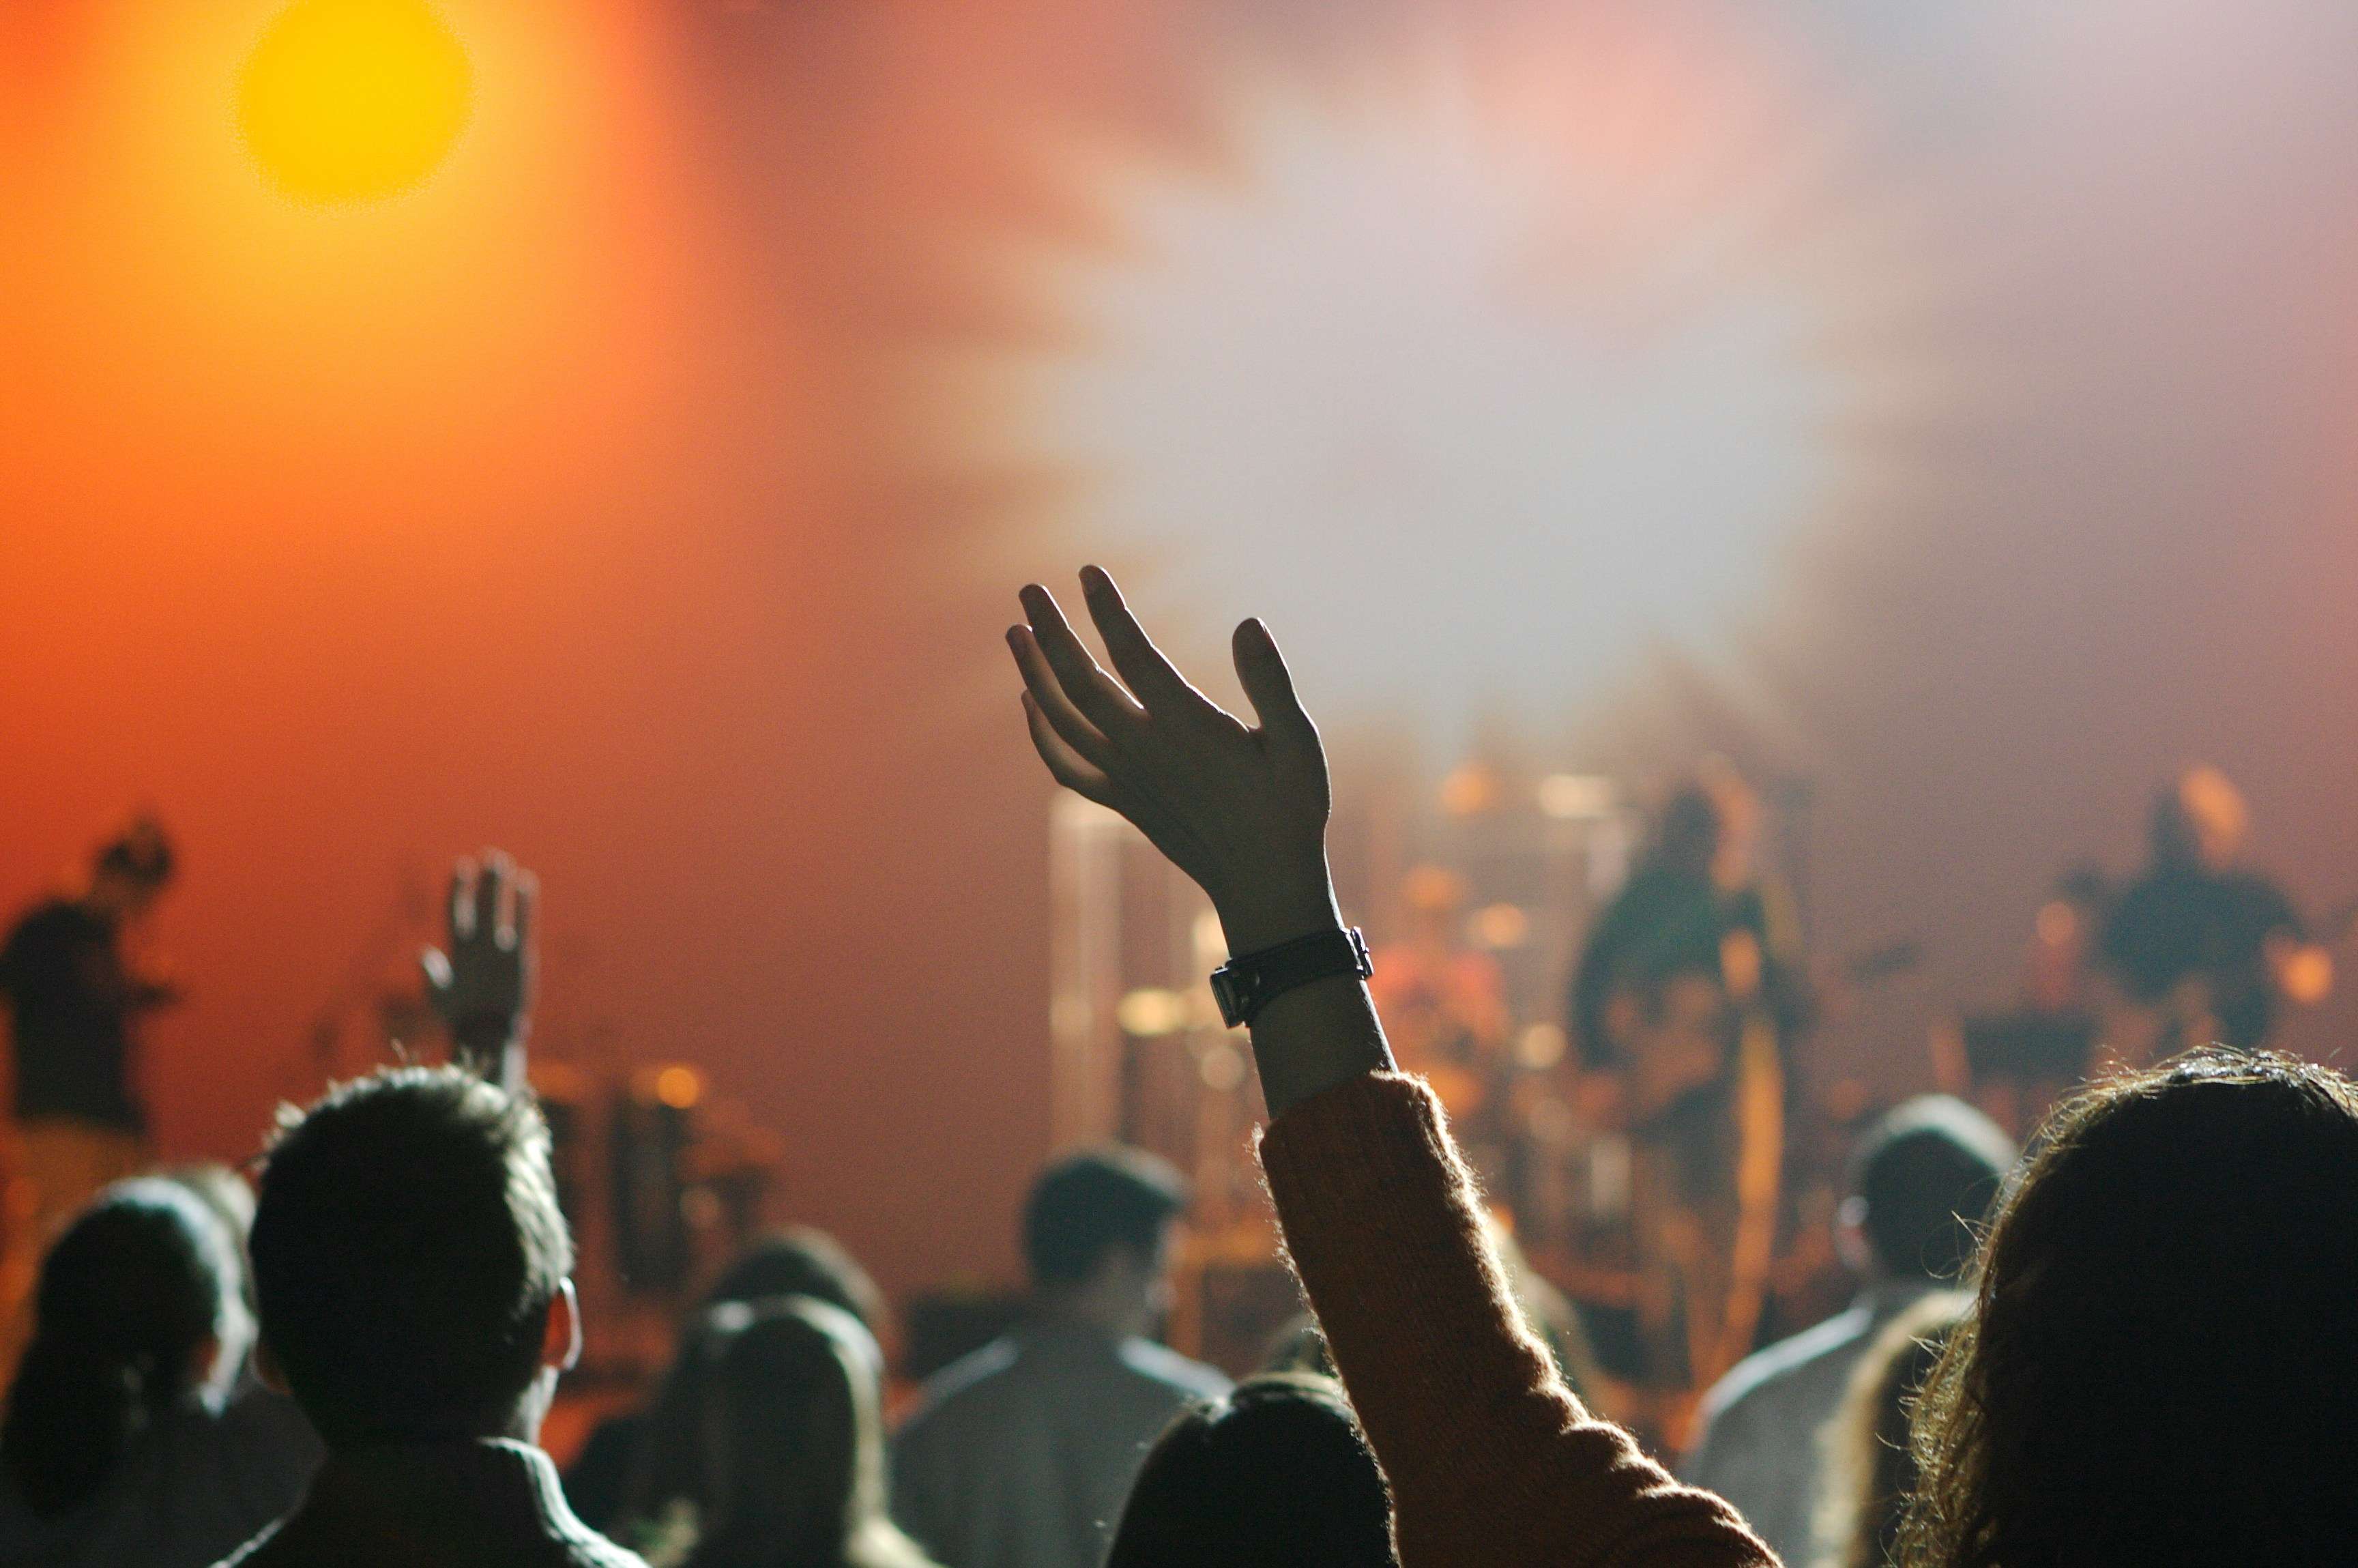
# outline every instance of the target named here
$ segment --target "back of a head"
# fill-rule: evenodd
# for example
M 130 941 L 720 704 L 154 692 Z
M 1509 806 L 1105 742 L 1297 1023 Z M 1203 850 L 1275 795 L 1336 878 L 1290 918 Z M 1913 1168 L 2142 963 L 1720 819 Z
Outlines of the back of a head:
M 144 1427 L 175 1401 L 187 1398 L 206 1369 L 197 1365 L 198 1351 L 208 1340 L 240 1338 L 227 1320 L 243 1315 L 233 1246 L 217 1218 L 192 1195 L 168 1181 L 134 1180 L 107 1189 L 67 1227 L 45 1258 L 37 1289 L 35 1335 L 16 1370 L 0 1432 L 0 1460 L 18 1495 L 37 1514 L 66 1514 L 98 1492 Z
M 856 1318 L 827 1303 L 798 1296 L 720 1305 L 708 1314 L 698 1346 L 708 1370 L 697 1383 L 703 1406 L 696 1425 L 700 1536 L 692 1568 L 817 1568 L 922 1560 L 883 1518 L 884 1442 L 872 1341 Z
M 1881 1118 L 1854 1149 L 1851 1163 L 1852 1188 L 1865 1205 L 1864 1229 L 1878 1267 L 1889 1276 L 1901 1279 L 1950 1280 L 1959 1277 L 1972 1259 L 1977 1242 L 1976 1228 L 1990 1210 L 2017 1153 L 2010 1139 L 1984 1113 L 1952 1097 L 1935 1095 L 1908 1100 Z
M 2063 1109 L 1989 1237 L 1974 1314 L 1959 1329 L 1926 1397 L 1916 1436 L 1925 1481 L 1909 1522 L 1908 1562 L 1942 1567 L 2345 1562 L 2358 1532 L 2358 1489 L 2348 1485 L 2348 1448 L 2358 1423 L 2358 1097 L 2340 1076 L 2304 1062 L 2212 1049 L 2102 1085 Z
M 549 1306 L 572 1266 L 571 1241 L 555 1198 L 546 1128 L 534 1104 L 456 1067 L 397 1067 L 336 1088 L 305 1114 L 287 1116 L 263 1174 L 250 1247 L 264 1339 L 300 1403 L 330 1447 L 474 1436 L 502 1430 L 537 1371 Z
M 1027 1261 L 1035 1284 L 1075 1284 L 1088 1281 L 1107 1253 L 1120 1247 L 1141 1258 L 1151 1258 L 1185 1202 L 1184 1184 L 1175 1169 L 1160 1158 L 1134 1149 L 1109 1147 L 1071 1154 L 1052 1163 L 1035 1182 L 1024 1210 L 1023 1237 Z
M 706 1293 L 703 1303 L 708 1308 L 731 1302 L 754 1302 L 774 1297 L 801 1296 L 827 1303 L 855 1316 L 872 1335 L 882 1329 L 885 1298 L 866 1271 L 832 1236 L 812 1227 L 797 1226 L 763 1236 L 744 1249 Z
M 1157 1441 L 1136 1480 L 1107 1561 L 1107 1568 L 1192 1568 L 1209 1563 L 1241 1568 L 1396 1568 L 1386 1487 L 1338 1386 L 1314 1374 L 1276 1373 L 1249 1378 L 1225 1399 L 1182 1413 Z

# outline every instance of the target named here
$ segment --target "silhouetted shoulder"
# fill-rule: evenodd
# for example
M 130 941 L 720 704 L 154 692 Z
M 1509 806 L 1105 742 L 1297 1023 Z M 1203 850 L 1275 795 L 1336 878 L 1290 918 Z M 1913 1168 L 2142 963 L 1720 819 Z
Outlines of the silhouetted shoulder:
M 1011 1370 L 1019 1357 L 1019 1346 L 1012 1336 L 1002 1336 L 958 1359 L 926 1380 L 917 1410 L 909 1417 L 909 1426 L 920 1423 L 944 1407 L 960 1400 L 973 1389 Z
M 227 1558 L 216 1564 L 213 1568 L 271 1568 L 268 1550 L 287 1521 L 281 1519 L 273 1522 Z
M 1125 1340 L 1120 1350 L 1120 1359 L 1134 1372 L 1178 1390 L 1193 1398 L 1209 1400 L 1219 1399 L 1231 1391 L 1231 1380 L 1217 1368 L 1192 1359 L 1163 1345 L 1141 1338 Z
M 1862 1343 L 1873 1325 L 1868 1311 L 1856 1305 L 1801 1333 L 1756 1352 L 1737 1364 L 1706 1394 L 1700 1411 L 1706 1422 L 1717 1419 L 1764 1388 L 1829 1355 Z

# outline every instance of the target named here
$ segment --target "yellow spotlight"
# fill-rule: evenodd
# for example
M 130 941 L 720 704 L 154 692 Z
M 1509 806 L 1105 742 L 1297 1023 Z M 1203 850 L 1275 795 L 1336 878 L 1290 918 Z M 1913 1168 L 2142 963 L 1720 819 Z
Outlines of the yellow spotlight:
M 1178 991 L 1156 988 L 1139 988 L 1123 994 L 1116 1008 L 1117 1020 L 1124 1032 L 1137 1037 L 1152 1038 L 1173 1033 L 1187 1026 L 1190 1011 L 1187 998 Z
M 1541 810 L 1550 817 L 1567 820 L 1600 819 L 1610 815 L 1616 806 L 1617 792 L 1614 781 L 1607 777 L 1554 773 L 1541 779 L 1537 795 Z
M 2324 1000 L 2333 987 L 2333 965 L 2330 954 L 2321 946 L 2307 946 L 2299 948 L 2288 955 L 2280 969 L 2280 985 L 2290 999 L 2302 1005 L 2314 1005 Z
M 1563 1029 L 1554 1023 L 1538 1022 L 1526 1027 L 1517 1041 L 1516 1060 L 1520 1066 L 1532 1071 L 1544 1071 L 1553 1067 L 1564 1058 L 1568 1045 L 1568 1038 Z
M 694 1068 L 684 1065 L 674 1065 L 663 1068 L 654 1076 L 655 1097 L 665 1106 L 681 1110 L 691 1108 L 700 1101 L 704 1087 L 702 1076 Z
M 1520 947 L 1530 937 L 1530 918 L 1522 908 L 1509 903 L 1498 903 L 1476 911 L 1469 921 L 1469 932 L 1475 946 L 1487 949 L 1501 950 Z
M 1444 812 L 1454 816 L 1469 816 L 1488 811 L 1498 804 L 1500 792 L 1499 780 L 1495 771 L 1480 762 L 1468 762 L 1453 770 L 1443 781 L 1440 787 L 1440 800 Z
M 472 69 L 459 39 L 425 0 L 295 0 L 265 30 L 243 69 L 238 85 L 238 119 L 248 147 L 269 178 L 294 200 L 323 205 L 392 198 L 420 183 L 442 163 L 469 121 Z

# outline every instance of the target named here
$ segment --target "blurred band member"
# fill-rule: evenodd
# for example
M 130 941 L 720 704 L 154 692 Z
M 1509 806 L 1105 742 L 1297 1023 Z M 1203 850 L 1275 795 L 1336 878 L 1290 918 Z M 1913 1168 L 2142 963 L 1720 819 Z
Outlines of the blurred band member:
M 2314 944 L 2288 897 L 2273 881 L 2239 864 L 2250 817 L 2242 793 L 2214 767 L 2191 768 L 2157 801 L 2151 833 L 2151 863 L 2116 901 L 2102 931 L 2099 957 L 2117 993 L 2106 1021 L 2105 1045 L 2125 1063 L 2142 1065 L 2191 1046 L 2216 1042 L 2249 1051 L 2267 1042 L 2283 1000 L 2314 1003 L 2331 989 L 2331 959 Z
M 22 917 L 0 951 L 0 990 L 11 1015 L 18 1153 L 33 1202 L 0 1267 L 0 1306 L 5 1309 L 10 1354 L 41 1249 L 66 1220 L 108 1184 L 135 1173 L 148 1163 L 146 1113 L 132 1082 L 138 1020 L 176 999 L 171 988 L 138 975 L 125 956 L 124 938 L 169 882 L 175 867 L 172 847 L 157 822 L 143 817 L 97 853 L 83 891 L 40 903 Z
M 1597 922 L 1575 974 L 1569 1012 L 1583 1067 L 1610 1079 L 1634 1144 L 1632 1196 L 1648 1381 L 1665 1388 L 1704 1387 L 1751 1349 L 1775 1220 L 1783 1129 L 1783 1059 L 1808 1005 L 1790 918 L 1751 864 L 1760 806 L 1733 768 L 1714 761 L 1666 803 L 1647 854 Z

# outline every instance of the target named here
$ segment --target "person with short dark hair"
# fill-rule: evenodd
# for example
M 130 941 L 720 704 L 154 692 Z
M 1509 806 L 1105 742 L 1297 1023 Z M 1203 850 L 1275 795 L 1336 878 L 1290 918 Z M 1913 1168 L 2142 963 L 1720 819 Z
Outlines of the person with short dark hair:
M 894 1444 L 893 1513 L 903 1528 L 948 1568 L 1097 1568 L 1148 1444 L 1188 1401 L 1226 1394 L 1227 1378 L 1147 1338 L 1167 1306 L 1170 1237 L 1184 1202 L 1184 1184 L 1167 1162 L 1136 1150 L 1103 1148 L 1066 1156 L 1044 1171 L 1025 1205 L 1022 1233 L 1033 1292 L 1032 1310 L 1018 1329 L 937 1373 Z
M 1989 1210 L 2016 1153 L 2010 1140 L 1981 1112 L 1948 1096 L 1927 1096 L 1905 1102 L 1875 1122 L 1851 1153 L 1848 1197 L 1841 1209 L 1841 1245 L 1866 1278 L 1852 1307 L 1820 1325 L 1749 1356 L 1707 1392 L 1699 1411 L 1700 1432 L 1681 1470 L 1685 1478 L 1734 1502 L 1757 1532 L 1790 1564 L 1808 1562 L 1819 1510 L 1821 1453 L 1815 1435 L 1843 1401 L 1854 1367 L 1886 1325 L 1927 1294 L 1961 1278 L 1974 1254 L 1977 1225 Z
M 543 1563 L 594 1568 L 637 1568 L 640 1560 L 581 1525 L 564 1502 L 554 1469 L 535 1441 L 558 1375 L 579 1353 L 570 1236 L 556 1201 L 546 1128 L 535 1104 L 460 1067 L 403 1066 L 337 1087 L 307 1112 L 288 1115 L 265 1166 L 251 1244 L 265 1371 L 288 1387 L 330 1451 L 303 1505 L 231 1560 L 245 1568 Z
M 1186 1204 L 1184 1184 L 1176 1171 L 1162 1159 L 1134 1149 L 1108 1147 L 1070 1155 L 1051 1164 L 1033 1184 L 1022 1215 L 1024 1255 L 1035 1286 L 1080 1286 L 1098 1276 L 1109 1257 L 1159 1264 L 1173 1225 Z
M 292 1394 L 330 1450 L 301 1506 L 227 1561 L 239 1568 L 470 1568 L 475 1564 L 547 1564 L 551 1568 L 644 1568 L 640 1559 L 591 1530 L 570 1511 L 537 1434 L 560 1374 L 579 1357 L 580 1336 L 570 1233 L 557 1200 L 547 1126 L 528 1093 L 483 1079 L 473 1067 L 405 1065 L 336 1087 L 307 1111 L 286 1109 L 264 1165 L 249 1249 L 260 1321 L 259 1369 Z M 520 1077 L 531 973 L 528 880 L 503 855 L 454 878 L 450 944 L 435 993 L 462 1057 L 511 1080 Z
M 1339 1386 L 1325 1376 L 1282 1371 L 1249 1378 L 1225 1398 L 1190 1408 L 1171 1423 L 1151 1451 L 1130 1495 L 1105 1568 L 1191 1568 L 1216 1563 L 1233 1568 L 1397 1568 L 1385 1483 Z
M 266 1434 L 223 1418 L 223 1404 L 253 1336 L 233 1239 L 201 1201 L 173 1182 L 144 1178 L 114 1184 L 73 1220 L 45 1258 L 37 1292 L 37 1332 L 17 1369 L 0 1426 L 0 1562 L 135 1568 L 203 1568 L 295 1503 L 302 1486 L 271 1451 Z

